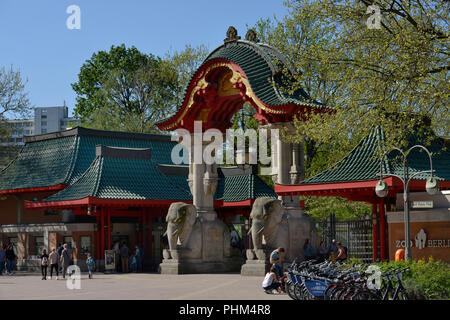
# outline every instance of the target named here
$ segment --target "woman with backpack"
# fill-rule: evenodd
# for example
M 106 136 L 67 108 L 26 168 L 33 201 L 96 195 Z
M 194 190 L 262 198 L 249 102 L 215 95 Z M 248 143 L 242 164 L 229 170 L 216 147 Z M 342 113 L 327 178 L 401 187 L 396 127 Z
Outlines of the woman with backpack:
M 43 249 L 42 254 L 40 258 L 40 262 L 42 275 L 42 280 L 47 280 L 47 270 L 49 261 L 48 259 L 49 257 L 46 251 L 46 249 Z
M 89 279 L 92 279 L 93 273 L 95 269 L 95 262 L 93 258 L 89 252 L 87 255 L 87 257 L 86 264 L 88 268 L 89 275 Z

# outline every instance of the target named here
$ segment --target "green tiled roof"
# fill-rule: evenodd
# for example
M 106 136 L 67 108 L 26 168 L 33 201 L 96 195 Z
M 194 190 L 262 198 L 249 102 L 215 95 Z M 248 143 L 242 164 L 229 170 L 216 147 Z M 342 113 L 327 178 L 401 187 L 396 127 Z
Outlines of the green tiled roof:
M 253 166 L 244 171 L 240 170 L 235 167 L 223 167 L 218 169 L 219 178 L 220 178 L 214 199 L 222 199 L 226 202 L 236 202 L 251 199 L 255 199 L 259 197 L 270 197 L 277 198 L 277 196 L 273 189 L 266 184 L 257 174 L 257 166 Z
M 74 160 L 79 140 L 77 136 L 68 136 L 57 139 L 45 140 L 33 143 L 27 143 L 22 149 L 14 161 L 13 161 L 4 169 L 0 173 L 0 190 L 11 189 L 31 188 L 51 186 L 66 182 L 71 176 L 75 162 Z
M 94 198 L 109 199 L 150 200 L 192 200 L 191 194 L 187 191 L 171 183 L 162 173 L 157 167 L 156 163 L 149 159 L 135 159 L 117 158 L 98 156 L 85 173 L 65 189 L 44 200 L 45 202 L 81 199 L 89 196 Z
M 308 179 L 304 180 L 301 184 L 319 184 L 339 182 L 364 181 L 377 179 L 380 168 L 379 158 L 376 157 L 376 150 L 380 144 L 384 149 L 384 133 L 380 127 L 374 127 L 370 134 L 361 140 L 353 150 L 345 157 L 330 168 Z M 444 149 L 445 141 L 441 138 L 436 138 L 427 148 L 432 154 L 433 168 L 435 171 L 434 176 L 440 180 L 450 180 L 450 152 L 448 148 Z M 416 172 L 430 170 L 428 154 L 415 148 L 407 157 L 410 176 Z M 384 158 L 382 164 L 384 174 L 395 174 L 403 176 L 403 166 L 397 160 L 398 153 L 393 151 Z M 417 136 L 410 136 L 409 141 L 409 148 L 414 145 L 421 144 Z M 431 174 L 422 174 L 413 178 L 419 180 L 428 178 Z
M 0 172 L 0 190 L 43 187 L 61 184 L 70 184 L 81 176 L 89 167 L 95 158 L 95 145 L 101 145 L 132 148 L 149 148 L 153 150 L 152 155 L 153 162 L 171 164 L 170 151 L 175 143 L 171 141 L 169 136 L 104 131 L 81 128 L 78 127 L 70 130 L 38 136 L 27 137 L 26 143 L 16 159 Z
M 255 175 L 243 175 L 241 176 L 233 176 L 225 177 L 219 181 L 219 185 L 216 194 L 219 199 L 224 199 L 224 202 L 237 202 L 246 200 L 251 199 L 255 199 L 259 197 L 270 197 L 277 198 L 277 196 L 272 188 L 263 182 L 259 176 Z
M 280 90 L 283 85 L 280 79 L 275 75 L 280 73 L 281 67 L 287 64 L 285 57 L 278 51 L 274 48 L 268 45 L 260 43 L 256 43 L 244 40 L 238 40 L 236 41 L 228 42 L 214 50 L 205 60 L 204 63 L 208 62 L 214 59 L 225 59 L 233 62 L 240 66 L 248 78 L 253 91 L 258 98 L 265 103 L 276 106 L 284 105 L 292 103 L 299 105 L 324 106 L 322 104 L 313 100 L 308 96 L 304 90 L 299 90 L 290 96 Z

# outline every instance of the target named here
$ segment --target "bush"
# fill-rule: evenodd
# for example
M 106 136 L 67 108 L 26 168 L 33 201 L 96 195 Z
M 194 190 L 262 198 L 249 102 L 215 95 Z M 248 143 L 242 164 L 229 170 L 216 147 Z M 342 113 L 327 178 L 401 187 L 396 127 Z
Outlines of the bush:
M 428 261 L 420 260 L 415 260 L 407 262 L 403 261 L 399 262 L 377 263 L 380 267 L 383 270 L 401 267 L 409 267 L 410 270 L 403 275 L 402 283 L 405 288 L 410 299 L 450 299 L 450 266 L 446 262 L 440 261 L 435 261 L 431 256 Z
M 382 273 L 397 268 L 403 268 L 408 267 L 410 270 L 404 273 L 402 279 L 402 283 L 407 292 L 409 299 L 437 299 L 441 300 L 446 299 L 450 299 L 450 266 L 448 263 L 441 261 L 435 261 L 431 256 L 427 261 L 423 260 L 419 260 L 391 262 L 380 262 L 374 263 L 380 267 Z M 362 260 L 353 259 L 349 259 L 348 266 L 355 264 L 362 264 Z

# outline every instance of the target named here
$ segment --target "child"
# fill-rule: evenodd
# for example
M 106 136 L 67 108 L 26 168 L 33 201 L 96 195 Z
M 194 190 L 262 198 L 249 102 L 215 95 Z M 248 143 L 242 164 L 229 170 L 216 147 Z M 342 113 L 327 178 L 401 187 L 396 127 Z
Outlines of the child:
M 89 275 L 89 279 L 92 279 L 94 268 L 95 270 L 95 262 L 90 253 L 87 254 L 87 259 L 86 263 L 88 268 Z
M 278 289 L 281 285 L 281 283 L 277 281 L 276 271 L 276 267 L 271 267 L 270 271 L 267 273 L 262 283 L 262 286 L 265 292 L 269 294 L 273 293 L 272 289 L 273 290 L 276 290 L 276 293 L 280 293 Z
M 136 255 L 133 255 L 132 260 L 131 266 L 131 270 L 132 272 L 136 272 L 137 268 L 136 269 L 137 262 Z
M 40 262 L 42 275 L 42 280 L 47 280 L 47 276 L 48 260 L 49 257 L 47 253 L 46 254 L 46 249 L 43 249 L 42 254 L 40 258 Z

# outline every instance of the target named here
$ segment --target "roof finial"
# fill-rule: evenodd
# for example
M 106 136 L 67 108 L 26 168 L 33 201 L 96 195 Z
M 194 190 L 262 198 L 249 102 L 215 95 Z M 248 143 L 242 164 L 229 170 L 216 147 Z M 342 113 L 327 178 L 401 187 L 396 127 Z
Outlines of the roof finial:
M 241 39 L 241 37 L 237 35 L 237 29 L 232 26 L 230 26 L 227 31 L 226 34 L 227 38 L 223 40 L 225 41 L 223 42 L 228 42 L 237 40 Z
M 246 34 L 245 39 L 245 40 L 253 42 L 259 42 L 259 38 L 258 40 L 256 32 L 253 29 L 249 29 Z

